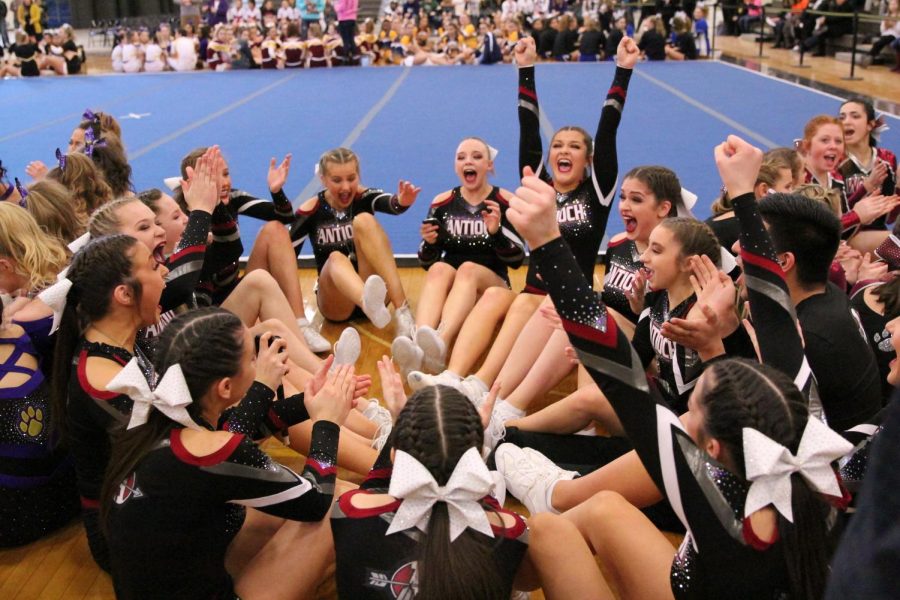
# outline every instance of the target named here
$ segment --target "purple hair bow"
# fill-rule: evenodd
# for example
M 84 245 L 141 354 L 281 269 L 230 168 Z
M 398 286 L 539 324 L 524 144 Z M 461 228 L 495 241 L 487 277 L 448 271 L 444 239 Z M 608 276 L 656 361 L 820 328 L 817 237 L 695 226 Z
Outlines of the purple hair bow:
M 66 160 L 67 156 L 61 152 L 60 148 L 57 148 L 55 153 L 58 163 L 59 168 L 61 171 L 65 171 L 66 165 Z
M 95 134 L 93 126 L 85 131 L 85 139 L 84 154 L 89 157 L 93 157 L 93 152 L 95 148 L 106 146 L 106 141 L 101 138 L 98 134 Z

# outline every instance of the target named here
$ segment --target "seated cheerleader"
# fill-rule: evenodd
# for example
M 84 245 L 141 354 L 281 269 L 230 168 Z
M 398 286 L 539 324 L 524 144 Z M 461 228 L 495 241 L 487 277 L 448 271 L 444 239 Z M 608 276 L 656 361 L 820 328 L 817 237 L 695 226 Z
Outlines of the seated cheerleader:
M 366 599 L 383 598 L 389 589 L 394 597 L 429 599 L 451 598 L 508 599 L 512 589 L 531 589 L 523 560 L 528 549 L 528 528 L 520 515 L 503 510 L 494 493 L 495 483 L 479 453 L 482 446 L 482 419 L 472 404 L 459 392 L 444 385 L 423 388 L 413 395 L 399 413 L 391 438 L 362 488 L 343 494 L 335 504 L 331 522 L 336 554 L 338 595 L 343 598 Z M 386 360 L 378 365 L 383 377 L 392 377 L 398 396 L 403 394 L 402 382 Z
M 159 318 L 159 304 L 167 270 L 145 245 L 127 235 L 112 235 L 93 240 L 76 254 L 65 278 L 44 293 L 60 297 L 65 305 L 59 319 L 51 385 L 53 425 L 74 458 L 85 528 L 93 557 L 102 568 L 109 570 L 109 553 L 99 522 L 100 489 L 110 454 L 110 433 L 123 428 L 132 409 L 132 400 L 125 395 L 109 391 L 106 384 L 135 356 L 149 375 L 152 366 L 136 343 L 140 329 L 156 323 Z
M 461 185 L 436 196 L 420 229 L 422 240 L 418 253 L 420 263 L 427 273 L 417 310 L 415 340 L 402 336 L 394 340 L 392 352 L 404 375 L 421 368 L 423 357 L 443 356 L 479 297 L 490 287 L 510 288 L 508 269 L 520 266 L 524 258 L 524 245 L 504 217 L 510 192 L 490 184 L 487 173 L 493 172 L 494 150 L 483 140 L 472 137 L 462 141 L 456 151 L 455 169 Z M 439 365 L 427 364 L 428 370 L 435 370 Z
M 732 136 L 715 151 L 724 183 L 733 194 L 742 224 L 742 246 L 754 279 L 748 279 L 763 356 L 772 366 L 737 360 L 715 361 L 698 381 L 682 421 L 658 400 L 635 362 L 632 347 L 611 321 L 602 318 L 602 309 L 562 240 L 553 215 L 553 190 L 535 178 L 527 176 L 511 202 L 510 217 L 528 243 L 574 347 L 615 410 L 646 471 L 641 485 L 655 487 L 667 496 L 688 531 L 678 551 L 634 506 L 617 493 L 605 492 L 563 516 L 537 515 L 529 523 L 537 548 L 530 554 L 541 576 L 545 593 L 551 598 L 613 598 L 590 553 L 595 551 L 625 597 L 772 597 L 821 598 L 828 571 L 828 532 L 832 509 L 826 500 L 841 504 L 844 499 L 839 479 L 830 463 L 853 447 L 810 414 L 805 397 L 793 380 L 805 389 L 811 384 L 801 342 L 791 312 L 781 305 L 788 292 L 751 193 L 763 153 Z M 559 559 L 558 547 L 574 549 L 562 564 Z
M 841 195 L 842 217 L 842 237 L 848 240 L 851 245 L 855 244 L 855 238 L 861 227 L 872 223 L 878 218 L 888 214 L 900 205 L 900 198 L 880 196 L 880 190 L 875 190 L 879 195 L 871 195 L 865 186 L 858 186 L 855 192 L 848 196 L 843 179 L 838 170 L 840 160 L 844 152 L 844 131 L 841 121 L 835 117 L 824 115 L 819 115 L 810 120 L 804 128 L 804 135 L 798 144 L 798 150 L 804 160 L 806 170 L 805 183 L 815 183 L 827 189 L 837 189 Z
M 19 294 L 0 319 L 0 412 L 4 430 L 0 438 L 0 547 L 20 546 L 36 540 L 66 524 L 79 513 L 79 505 L 72 460 L 51 427 L 52 411 L 50 397 L 52 339 L 50 335 L 52 317 L 46 306 L 38 307 L 29 299 L 54 281 L 67 262 L 67 252 L 60 242 L 42 231 L 27 211 L 10 203 L 0 202 L 0 294 Z M 26 198 L 35 202 L 36 194 Z
M 536 53 L 533 38 L 523 38 L 516 48 L 519 79 L 520 168 L 530 167 L 557 190 L 559 207 L 557 214 L 567 241 L 577 254 L 579 263 L 586 277 L 592 278 L 599 248 L 603 238 L 618 179 L 616 136 L 633 67 L 639 55 L 632 39 L 624 38 L 618 48 L 618 66 L 601 112 L 595 140 L 579 127 L 562 127 L 552 138 L 546 164 L 543 163 L 534 64 Z M 488 289 L 471 312 L 458 336 L 449 371 L 440 381 L 431 380 L 416 372 L 409 374 L 409 384 L 414 389 L 434 382 L 460 386 L 471 399 L 479 400 L 495 380 L 501 381 L 501 399 L 495 407 L 498 425 L 508 419 L 524 416 L 524 411 L 506 401 L 531 371 L 545 391 L 562 379 L 569 365 L 563 354 L 565 339 L 561 334 L 550 343 L 553 328 L 536 311 L 540 304 L 547 301 L 543 285 L 530 266 L 525 288 L 519 295 L 498 286 Z M 490 343 L 495 323 L 502 319 L 504 323 L 479 371 L 459 381 L 470 370 Z M 531 398 L 541 393 L 538 388 L 529 386 L 522 389 Z M 441 365 L 444 356 L 427 357 L 429 364 Z
M 647 248 L 641 256 L 642 274 L 635 278 L 635 288 L 640 287 L 641 304 L 646 303 L 630 341 L 636 356 L 666 403 L 677 415 L 687 411 L 687 400 L 704 366 L 703 349 L 666 338 L 664 326 L 672 320 L 694 320 L 703 318 L 702 304 L 697 302 L 695 264 L 699 257 L 706 257 L 713 274 L 721 261 L 721 249 L 711 229 L 705 224 L 695 219 L 677 217 L 665 219 L 651 232 Z M 595 470 L 629 450 L 630 446 L 622 440 L 596 436 L 550 435 L 545 434 L 574 434 L 599 422 L 607 432 L 621 439 L 623 429 L 602 390 L 591 382 L 588 372 L 579 369 L 579 391 L 527 417 L 505 421 L 506 430 L 505 440 L 522 447 L 535 448 L 555 462 L 583 473 Z M 744 343 L 739 347 L 747 357 L 755 355 L 742 329 L 734 337 Z M 644 281 L 651 292 L 643 298 Z M 602 318 L 611 320 L 607 311 Z M 729 340 L 729 349 L 735 343 Z
M 897 161 L 893 151 L 877 146 L 881 131 L 885 126 L 883 117 L 878 118 L 870 101 L 860 98 L 853 98 L 840 105 L 839 119 L 843 128 L 846 158 L 839 164 L 838 169 L 843 179 L 847 195 L 852 198 L 864 187 L 866 195 L 896 196 L 900 192 L 900 183 L 897 178 Z M 854 247 L 864 252 L 874 250 L 886 237 L 885 227 L 896 219 L 896 210 L 887 216 L 882 215 L 868 225 L 863 225 L 854 240 Z
M 82 154 L 78 149 L 66 155 L 62 155 L 64 160 L 60 160 L 59 165 L 49 170 L 46 179 L 52 181 L 56 181 L 65 186 L 72 196 L 73 207 L 80 221 L 86 224 L 89 217 L 95 210 L 113 199 L 112 191 L 98 168 L 90 158 Z
M 304 51 L 304 43 L 300 37 L 300 32 L 299 23 L 292 22 L 287 25 L 287 38 L 282 44 L 282 52 L 284 64 L 284 68 L 291 69 L 304 67 L 303 55 Z
M 392 318 L 385 304 L 386 297 L 395 307 L 396 328 L 395 335 L 413 336 L 414 321 L 400 279 L 390 242 L 374 215 L 375 211 L 395 215 L 403 213 L 414 203 L 421 189 L 406 181 L 400 181 L 397 194 L 392 195 L 380 189 L 364 187 L 360 182 L 360 170 L 358 157 L 348 148 L 339 148 L 323 153 L 318 164 L 318 174 L 325 189 L 301 205 L 291 228 L 291 237 L 298 253 L 306 238 L 311 243 L 319 276 L 317 284 L 317 301 L 320 312 L 329 320 L 340 322 L 364 315 L 379 329 L 386 327 Z
M 68 245 L 84 234 L 86 230 L 86 222 L 77 214 L 73 200 L 73 196 L 66 187 L 55 181 L 48 179 L 31 184 L 27 189 L 26 208 L 43 230 L 63 243 Z
M 313 352 L 329 351 L 332 345 L 306 320 L 302 293 L 296 269 L 296 258 L 288 231 L 283 225 L 294 222 L 293 207 L 283 188 L 289 174 L 291 155 L 287 155 L 279 165 L 272 157 L 268 170 L 267 181 L 272 203 L 262 200 L 245 191 L 233 189 L 229 167 L 219 152 L 216 161 L 216 179 L 219 190 L 219 201 L 211 217 L 212 242 L 207 250 L 207 257 L 200 292 L 209 298 L 208 304 L 219 305 L 227 298 L 240 280 L 239 261 L 244 249 L 240 236 L 239 215 L 267 221 L 258 234 L 246 265 L 246 274 L 262 269 L 274 278 L 289 303 L 297 325 L 301 329 L 305 342 Z M 210 148 L 202 147 L 196 149 L 181 160 L 181 181 L 187 180 L 200 159 Z M 184 212 L 189 214 L 189 208 L 184 201 L 184 189 L 176 187 L 174 197 Z
M 304 402 L 313 424 L 313 446 L 301 475 L 273 461 L 245 434 L 215 430 L 222 414 L 254 387 L 266 393 L 270 403 L 286 369 L 283 341 L 262 337 L 257 357 L 253 337 L 234 314 L 211 307 L 180 316 L 163 332 L 148 386 L 145 370 L 133 359 L 107 384 L 110 389 L 129 394 L 134 406 L 127 428 L 114 444 L 100 499 L 104 528 L 108 535 L 115 591 L 119 598 L 311 597 L 331 559 L 331 541 L 327 523 L 302 523 L 322 521 L 329 511 L 335 488 L 339 427 L 351 408 L 354 385 L 353 369 L 348 365 L 326 374 L 324 368 L 305 390 Z M 259 539 L 260 519 L 275 533 Z M 266 515 L 253 511 L 245 516 L 244 507 L 254 507 Z M 235 554 L 246 558 L 235 562 Z
M 176 315 L 204 304 L 203 296 L 197 291 L 203 282 L 205 269 L 214 246 L 206 244 L 219 196 L 215 175 L 220 157 L 214 146 L 197 163 L 197 171 L 192 170 L 190 179 L 183 182 L 184 200 L 190 210 L 186 218 L 175 201 L 161 194 L 151 202 L 166 217 L 159 217 L 137 197 L 121 198 L 105 205 L 93 214 L 89 226 L 91 236 L 95 238 L 118 233 L 129 235 L 141 241 L 170 272 L 161 300 L 161 319 L 143 332 L 148 337 L 156 337 Z M 220 305 L 238 315 L 248 327 L 254 327 L 258 320 L 265 321 L 259 326 L 264 330 L 273 330 L 286 341 L 291 360 L 309 373 L 315 372 L 323 362 L 307 348 L 287 300 L 270 274 L 260 268 L 242 278 Z M 339 363 L 355 363 L 356 355 L 340 357 Z M 303 378 L 297 382 L 301 387 L 306 382 Z M 165 219 L 167 227 L 161 225 Z
M 39 355 L 26 329 L 3 319 L 0 325 L 0 420 L 4 424 L 0 440 L 0 512 L 0 548 L 19 546 L 36 540 L 66 524 L 78 514 L 79 508 L 74 469 L 68 453 L 60 446 L 50 427 L 51 412 L 49 386 L 39 364 Z M 0 292 L 9 293 L 4 281 L 0 286 Z M 0 237 L 5 238 L 8 232 L 0 230 Z M 5 254 L 5 249 L 0 247 L 0 254 Z
M 305 45 L 305 64 L 306 68 L 313 68 L 332 67 L 332 62 L 331 53 L 321 38 L 322 35 L 321 26 L 316 22 L 309 24 L 308 35 Z

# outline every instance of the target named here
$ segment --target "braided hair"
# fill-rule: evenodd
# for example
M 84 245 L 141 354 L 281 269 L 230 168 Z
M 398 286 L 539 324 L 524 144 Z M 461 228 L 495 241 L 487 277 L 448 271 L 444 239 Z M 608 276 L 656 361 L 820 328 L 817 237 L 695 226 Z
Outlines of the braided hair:
M 79 339 L 87 326 L 103 317 L 109 312 L 113 293 L 116 287 L 123 284 L 129 286 L 136 299 L 140 299 L 142 289 L 139 282 L 133 276 L 132 251 L 138 241 L 130 236 L 119 234 L 99 238 L 91 241 L 74 256 L 66 278 L 73 282 L 60 321 L 56 339 L 51 387 L 53 427 L 65 437 L 66 411 L 69 382 L 75 350 Z
M 806 399 L 786 374 L 769 366 L 741 359 L 730 359 L 713 363 L 705 376 L 714 379 L 699 402 L 705 415 L 703 433 L 718 440 L 722 445 L 735 473 L 744 478 L 743 428 L 753 428 L 796 454 L 809 416 Z M 791 476 L 794 523 L 790 522 L 778 513 L 777 524 L 790 582 L 792 598 L 813 600 L 823 597 L 831 551 L 827 528 L 829 507 L 797 472 Z
M 180 366 L 193 401 L 186 409 L 195 421 L 200 420 L 202 409 L 201 399 L 218 380 L 236 375 L 240 371 L 244 350 L 243 325 L 239 318 L 225 309 L 211 307 L 194 310 L 179 316 L 165 328 L 159 339 L 154 361 L 155 370 L 160 378 L 175 364 Z M 136 467 L 141 460 L 177 425 L 160 411 L 151 410 L 146 424 L 120 433 L 114 440 L 101 495 L 101 518 L 104 528 L 107 524 L 109 512 L 117 487 Z M 211 356 L 208 348 L 215 348 L 215 353 Z
M 481 448 L 483 441 L 483 431 L 480 418 L 472 403 L 454 388 L 442 385 L 423 388 L 412 396 L 398 417 L 392 433 L 393 449 L 404 451 L 420 462 L 433 476 L 438 485 L 446 485 L 462 455 L 471 448 Z M 417 557 L 418 567 L 418 593 L 416 598 L 420 600 L 457 599 L 464 600 L 500 600 L 507 596 L 492 554 L 492 541 L 480 533 L 467 529 L 454 541 L 450 543 L 448 510 L 446 503 L 438 502 L 433 507 L 426 534 L 419 544 Z

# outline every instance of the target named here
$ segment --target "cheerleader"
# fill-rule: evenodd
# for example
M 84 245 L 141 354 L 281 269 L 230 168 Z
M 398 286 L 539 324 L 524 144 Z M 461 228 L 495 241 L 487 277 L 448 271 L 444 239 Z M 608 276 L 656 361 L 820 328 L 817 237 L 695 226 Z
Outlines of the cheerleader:
M 319 309 L 326 318 L 335 321 L 344 321 L 364 314 L 377 328 L 385 328 L 392 318 L 384 303 L 387 298 L 395 306 L 396 334 L 411 337 L 414 321 L 400 280 L 389 239 L 373 215 L 375 211 L 396 215 L 405 212 L 416 200 L 420 189 L 406 181 L 400 181 L 396 196 L 378 189 L 365 187 L 360 182 L 359 159 L 350 149 L 338 148 L 324 153 L 318 162 L 318 174 L 325 189 L 301 205 L 291 228 L 291 237 L 298 253 L 305 240 L 309 239 L 314 253 L 318 273 L 317 298 Z

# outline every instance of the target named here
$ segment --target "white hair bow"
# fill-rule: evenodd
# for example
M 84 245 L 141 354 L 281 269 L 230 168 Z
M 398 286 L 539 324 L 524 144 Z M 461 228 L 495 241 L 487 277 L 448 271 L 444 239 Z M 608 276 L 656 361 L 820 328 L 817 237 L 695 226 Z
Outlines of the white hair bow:
M 386 534 L 388 535 L 414 527 L 426 532 L 434 504 L 439 501 L 447 503 L 450 526 L 450 542 L 454 540 L 468 527 L 494 538 L 487 516 L 479 501 L 493 490 L 494 481 L 477 449 L 473 447 L 466 451 L 458 462 L 445 486 L 439 486 L 429 471 L 417 460 L 403 451 L 397 450 L 388 494 L 403 500 Z
M 61 317 L 66 305 L 68 294 L 72 287 L 73 283 L 67 276 L 68 268 L 59 274 L 56 283 L 40 292 L 37 297 L 53 311 L 53 320 L 50 332 L 52 334 L 58 330 Z
M 73 254 L 77 252 L 91 241 L 91 236 L 89 232 L 88 232 L 73 240 L 69 245 L 68 243 L 68 248 Z
M 882 134 L 890 130 L 884 115 L 885 114 L 876 114 L 875 125 L 870 135 L 877 141 L 880 141 Z
M 127 429 L 131 429 L 147 422 L 151 408 L 155 408 L 171 419 L 189 428 L 198 430 L 202 429 L 187 412 L 186 407 L 191 404 L 192 399 L 180 366 L 176 364 L 168 368 L 165 374 L 156 387 L 152 390 L 138 363 L 135 357 L 107 384 L 107 390 L 126 394 L 135 402 Z
M 698 196 L 685 188 L 681 188 L 681 201 L 675 201 L 676 215 L 678 217 L 696 219 L 695 215 L 693 214 L 692 209 L 698 200 Z
M 495 148 L 489 144 L 486 144 L 489 152 L 489 160 L 494 161 L 499 154 L 499 150 Z
M 181 179 L 180 175 L 175 177 L 168 177 L 163 180 L 165 185 L 169 190 L 174 191 L 181 186 Z
M 838 497 L 842 495 L 837 477 L 831 463 L 852 450 L 854 446 L 816 418 L 809 418 L 805 427 L 796 456 L 786 448 L 753 428 L 743 428 L 743 446 L 747 479 L 752 482 L 745 503 L 745 517 L 771 503 L 788 521 L 793 522 L 792 505 L 792 492 L 790 476 L 799 472 L 812 488 L 821 493 Z

